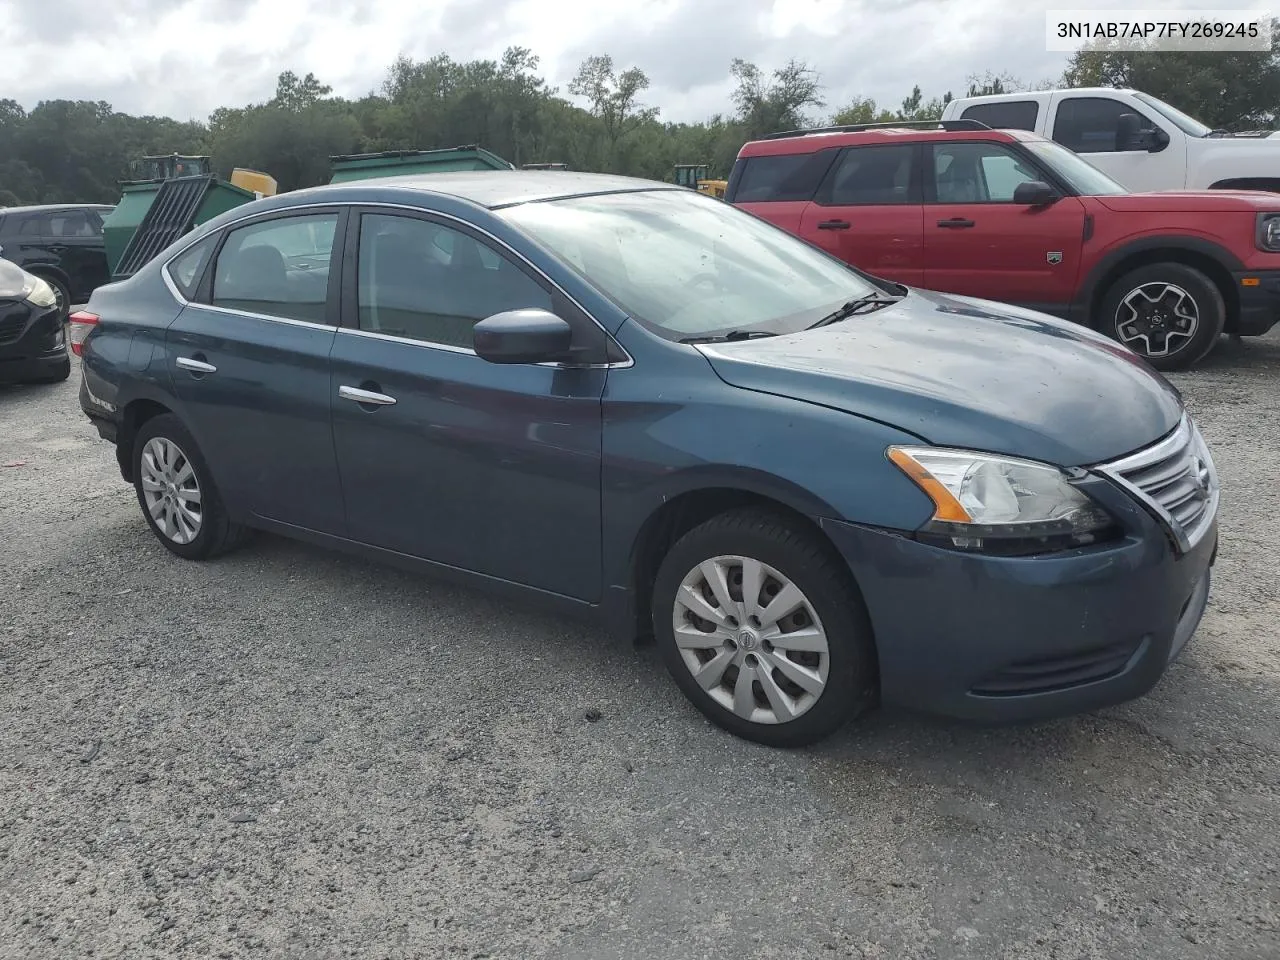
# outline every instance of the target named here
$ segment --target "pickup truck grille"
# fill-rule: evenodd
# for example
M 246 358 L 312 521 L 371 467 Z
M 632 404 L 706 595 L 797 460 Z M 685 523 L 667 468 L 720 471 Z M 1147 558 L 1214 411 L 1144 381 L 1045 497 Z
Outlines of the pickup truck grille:
M 1220 496 L 1219 480 L 1211 454 L 1198 429 L 1185 414 L 1178 427 L 1162 440 L 1129 456 L 1095 469 L 1132 493 L 1162 524 L 1182 554 L 1195 547 L 1209 530 L 1216 515 Z

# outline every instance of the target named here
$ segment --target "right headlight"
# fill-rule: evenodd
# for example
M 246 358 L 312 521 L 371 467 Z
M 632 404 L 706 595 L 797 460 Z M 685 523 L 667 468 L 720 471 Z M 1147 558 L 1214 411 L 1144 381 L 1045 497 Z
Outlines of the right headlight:
M 1114 537 L 1118 532 L 1117 523 L 1102 507 L 1072 483 L 1062 470 L 1042 463 L 975 452 L 916 446 L 890 446 L 886 455 L 934 502 L 934 516 L 916 533 L 920 539 L 953 549 L 1010 556 L 1052 552 L 1084 546 Z
M 24 298 L 33 305 L 43 308 L 49 308 L 56 305 L 57 299 L 52 287 L 43 279 L 30 274 L 23 290 Z

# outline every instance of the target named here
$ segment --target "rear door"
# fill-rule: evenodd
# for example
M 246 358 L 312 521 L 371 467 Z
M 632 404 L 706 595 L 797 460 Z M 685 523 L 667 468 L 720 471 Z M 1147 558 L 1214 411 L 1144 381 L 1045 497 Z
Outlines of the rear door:
M 49 251 L 60 259 L 63 269 L 70 281 L 70 293 L 73 303 L 84 303 L 97 287 L 107 282 L 106 257 L 102 234 L 102 219 L 91 208 L 57 211 L 50 216 L 51 234 L 47 241 Z
M 340 246 L 345 213 L 330 207 L 272 213 L 226 231 L 203 251 L 194 248 L 170 264 L 170 278 L 181 295 L 184 283 L 196 282 L 191 300 L 167 331 L 169 373 L 188 425 L 199 443 L 225 499 L 234 511 L 325 533 L 343 533 L 343 508 L 332 436 L 329 355 L 337 329 Z M 211 254 L 213 262 L 207 269 L 199 258 Z
M 1085 219 L 1085 208 L 1079 199 L 1067 195 L 1046 207 L 1036 208 L 1012 203 L 1016 186 L 1027 181 L 1052 181 L 1026 154 L 1007 143 L 975 140 L 933 142 L 926 148 L 925 209 L 925 288 L 1013 303 L 1061 315 L 1072 301 L 1079 271 Z
M 920 179 L 920 145 L 915 143 L 861 145 L 845 148 L 801 215 L 800 234 L 804 239 L 872 275 L 914 286 L 922 285 L 924 278 L 924 239 Z
M 726 190 L 726 200 L 796 235 L 801 235 L 801 218 L 807 206 L 838 154 L 838 147 L 815 152 L 763 155 L 740 158 L 736 163 Z

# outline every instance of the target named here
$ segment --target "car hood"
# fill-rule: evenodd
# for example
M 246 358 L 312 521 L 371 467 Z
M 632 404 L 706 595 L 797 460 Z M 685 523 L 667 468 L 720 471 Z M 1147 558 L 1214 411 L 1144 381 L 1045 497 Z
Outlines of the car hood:
M 1090 330 L 1034 312 L 971 298 L 913 291 L 898 304 L 814 330 L 770 338 L 699 346 L 719 377 L 733 386 L 812 402 L 892 425 L 932 444 L 1006 454 L 1067 466 L 1083 466 L 1111 460 L 1151 443 L 1176 427 L 1184 411 L 1178 392 L 1139 356 Z
M 1183 213 L 1244 211 L 1250 213 L 1263 210 L 1280 212 L 1280 197 L 1273 193 L 1264 192 L 1216 190 L 1197 191 L 1170 191 L 1139 193 L 1093 197 L 1094 201 L 1111 211 L 1142 213 L 1162 212 Z

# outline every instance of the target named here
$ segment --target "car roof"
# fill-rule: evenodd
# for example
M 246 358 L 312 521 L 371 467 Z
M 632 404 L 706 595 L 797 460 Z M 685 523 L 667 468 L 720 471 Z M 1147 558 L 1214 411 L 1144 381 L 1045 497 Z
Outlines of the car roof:
M 461 171 L 371 178 L 315 187 L 286 194 L 308 202 L 320 195 L 328 196 L 350 192 L 363 192 L 383 188 L 453 196 L 490 209 L 495 209 L 530 202 L 615 193 L 660 190 L 685 191 L 689 188 L 669 183 L 614 175 L 561 171 L 492 170 L 488 171 Z
M 818 129 L 812 132 L 799 132 L 794 136 L 781 136 L 748 142 L 740 150 L 738 157 L 765 156 L 816 152 L 833 147 L 911 142 L 951 141 L 968 139 L 989 141 L 1040 140 L 1044 138 L 1029 131 L 1010 129 L 913 129 L 909 127 L 884 126 L 873 129 L 847 131 Z
M 62 204 L 30 205 L 24 206 L 4 207 L 0 208 L 0 214 L 18 214 L 90 209 L 97 210 L 112 209 L 112 205 L 108 204 L 84 203 L 66 203 Z

